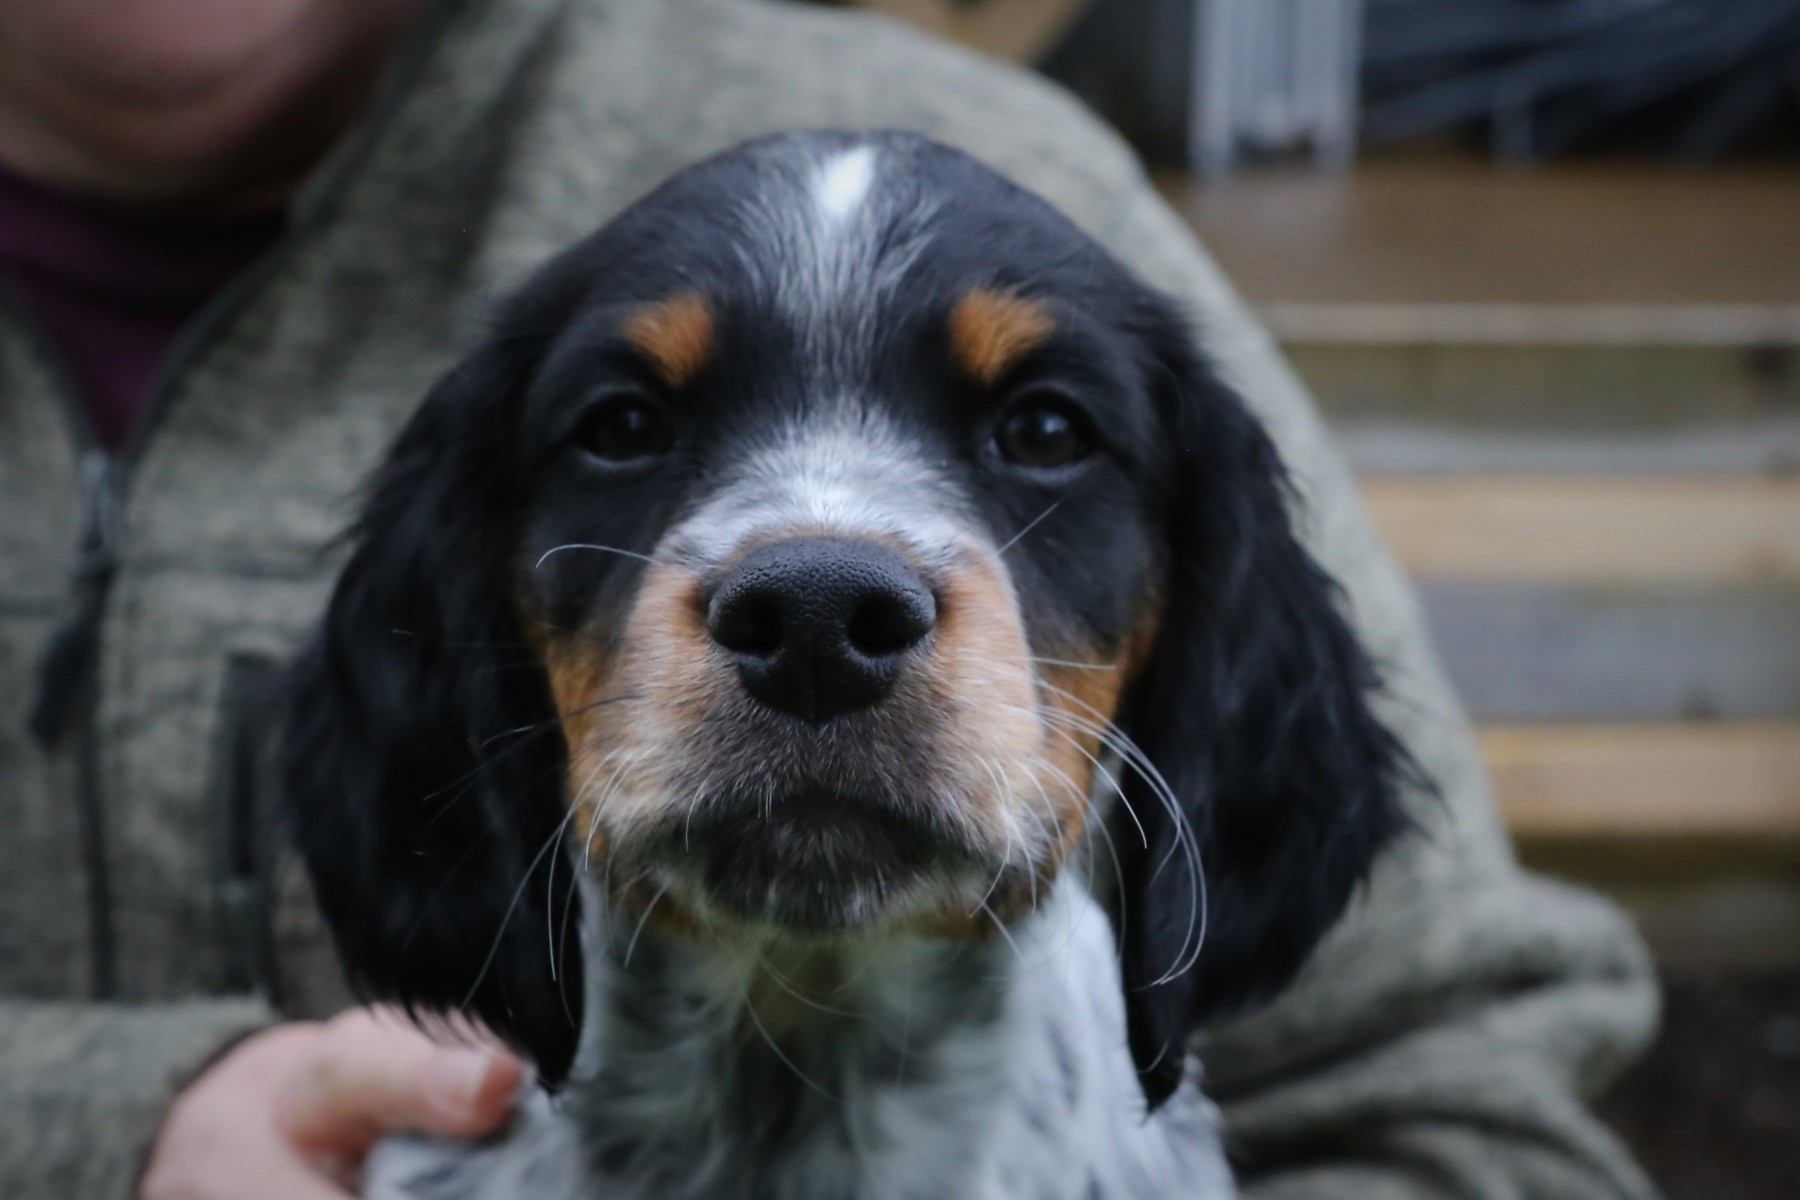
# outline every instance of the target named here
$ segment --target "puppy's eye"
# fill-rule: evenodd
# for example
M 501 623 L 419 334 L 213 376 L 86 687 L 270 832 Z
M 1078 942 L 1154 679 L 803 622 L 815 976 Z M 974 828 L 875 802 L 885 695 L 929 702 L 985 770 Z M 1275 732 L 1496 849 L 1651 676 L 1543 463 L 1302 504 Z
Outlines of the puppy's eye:
M 1086 457 L 1093 445 L 1085 419 L 1066 403 L 1053 399 L 1026 399 L 1004 417 L 994 437 L 995 446 L 1005 459 L 1018 465 L 1036 468 L 1053 468 L 1067 465 Z
M 575 443 L 594 457 L 611 462 L 632 462 L 656 457 L 668 452 L 674 441 L 674 431 L 661 411 L 645 397 L 635 394 L 623 394 L 600 402 L 583 418 L 574 435 Z

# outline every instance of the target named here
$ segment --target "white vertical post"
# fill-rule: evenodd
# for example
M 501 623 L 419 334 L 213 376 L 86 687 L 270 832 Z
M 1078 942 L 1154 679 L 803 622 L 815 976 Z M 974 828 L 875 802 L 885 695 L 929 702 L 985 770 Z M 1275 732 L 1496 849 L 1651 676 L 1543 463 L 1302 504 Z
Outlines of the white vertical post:
M 1191 57 L 1192 82 L 1188 117 L 1190 163 L 1203 177 L 1228 172 L 1244 148 L 1275 151 L 1309 147 L 1321 168 L 1340 168 L 1350 163 L 1355 149 L 1363 0 L 1194 0 Z

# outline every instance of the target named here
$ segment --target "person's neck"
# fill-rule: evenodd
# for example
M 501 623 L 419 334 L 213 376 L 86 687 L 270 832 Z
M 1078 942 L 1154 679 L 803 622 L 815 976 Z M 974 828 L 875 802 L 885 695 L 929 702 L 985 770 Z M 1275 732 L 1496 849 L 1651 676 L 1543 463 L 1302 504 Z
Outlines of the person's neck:
M 759 945 L 712 942 L 611 911 L 590 891 L 584 1040 L 562 1108 L 605 1195 L 830 1197 L 1068 1195 L 1125 1194 L 1122 1178 L 1179 1178 L 1217 1160 L 1205 1102 L 1191 1086 L 1147 1121 L 1125 1040 L 1113 939 L 1108 922 L 1080 882 L 1065 877 L 1039 911 L 988 941 L 895 937 L 804 948 L 774 940 Z
M 380 74 L 404 39 L 423 0 L 373 0 L 356 6 L 299 6 L 291 19 L 215 36 L 190 27 L 202 14 L 163 13 L 164 27 L 134 43 L 127 30 L 72 46 L 53 42 L 60 29 L 47 30 L 48 45 L 0 46 L 0 165 L 51 187 L 123 201 L 209 211 L 264 207 L 285 200 L 366 108 Z M 123 6 L 123 15 L 155 6 Z

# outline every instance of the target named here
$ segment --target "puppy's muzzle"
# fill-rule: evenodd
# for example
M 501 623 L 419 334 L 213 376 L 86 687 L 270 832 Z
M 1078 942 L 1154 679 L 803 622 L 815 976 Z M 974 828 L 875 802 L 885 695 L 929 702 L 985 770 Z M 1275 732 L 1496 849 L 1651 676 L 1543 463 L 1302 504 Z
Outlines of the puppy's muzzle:
M 937 620 L 936 598 L 919 575 L 899 554 L 874 542 L 855 539 L 812 537 L 774 542 L 746 554 L 717 588 L 707 609 L 711 638 L 732 656 L 746 692 L 761 704 L 818 726 L 838 716 L 874 706 L 889 695 L 909 659 L 925 652 Z

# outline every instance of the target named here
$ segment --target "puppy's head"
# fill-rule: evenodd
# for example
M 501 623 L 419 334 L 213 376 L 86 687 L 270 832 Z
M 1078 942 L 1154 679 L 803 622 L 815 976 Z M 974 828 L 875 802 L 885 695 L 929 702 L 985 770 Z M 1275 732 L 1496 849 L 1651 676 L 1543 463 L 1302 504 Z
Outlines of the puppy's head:
M 595 872 L 618 904 L 695 936 L 846 937 L 890 931 L 973 939 L 1022 914 L 1078 849 L 1104 846 L 1134 1053 L 1152 1103 L 1179 1082 L 1185 1037 L 1200 1020 L 1260 998 L 1290 978 L 1397 824 L 1401 752 L 1367 707 L 1371 673 L 1323 575 L 1291 533 L 1279 459 L 1260 427 L 1205 369 L 1178 314 L 1047 206 L 961 154 L 910 136 L 802 134 L 755 143 L 690 170 L 545 267 L 503 310 L 491 337 L 440 383 L 402 434 L 376 481 L 322 630 L 296 667 L 286 769 L 299 840 L 350 971 L 371 993 L 427 1007 L 464 1006 L 522 1045 L 552 1080 L 568 1069 L 580 1020 L 574 872 Z

